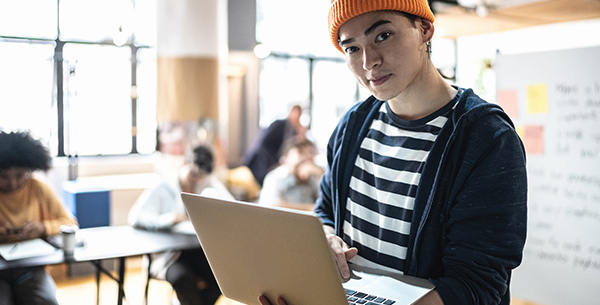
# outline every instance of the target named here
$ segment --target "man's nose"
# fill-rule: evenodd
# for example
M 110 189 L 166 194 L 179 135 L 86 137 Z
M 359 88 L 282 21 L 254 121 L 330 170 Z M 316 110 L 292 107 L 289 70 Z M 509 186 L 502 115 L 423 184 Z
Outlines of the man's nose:
M 363 52 L 363 69 L 367 71 L 371 70 L 377 66 L 381 64 L 381 57 L 378 52 L 372 48 L 368 47 L 364 47 Z

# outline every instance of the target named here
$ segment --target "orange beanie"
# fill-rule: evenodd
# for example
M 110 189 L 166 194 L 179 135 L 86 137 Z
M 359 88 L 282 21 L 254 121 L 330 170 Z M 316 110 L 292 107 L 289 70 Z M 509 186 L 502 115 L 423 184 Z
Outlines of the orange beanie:
M 419 16 L 428 20 L 434 23 L 434 16 L 428 4 L 427 0 L 331 0 L 328 20 L 330 36 L 332 42 L 337 49 L 343 52 L 338 42 L 338 31 L 341 25 L 352 18 L 358 15 L 374 11 L 385 10 L 400 11 Z

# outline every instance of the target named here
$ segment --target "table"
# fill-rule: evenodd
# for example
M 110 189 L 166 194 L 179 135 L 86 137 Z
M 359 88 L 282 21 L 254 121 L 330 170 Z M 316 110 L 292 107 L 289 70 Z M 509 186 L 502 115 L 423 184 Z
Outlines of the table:
M 41 266 L 64 263 L 79 262 L 90 262 L 96 267 L 97 305 L 99 301 L 99 287 L 100 273 L 104 273 L 118 283 L 118 299 L 117 304 L 121 305 L 124 297 L 125 261 L 127 257 L 163 252 L 169 250 L 183 250 L 201 247 L 196 236 L 197 235 L 167 232 L 155 232 L 138 229 L 128 226 L 108 226 L 104 227 L 89 228 L 77 230 L 76 239 L 83 245 L 76 247 L 73 257 L 65 256 L 59 248 L 53 253 L 47 255 L 15 260 L 7 261 L 0 257 L 0 270 L 25 267 Z M 118 273 L 116 277 L 101 265 L 101 261 L 107 259 L 118 259 Z

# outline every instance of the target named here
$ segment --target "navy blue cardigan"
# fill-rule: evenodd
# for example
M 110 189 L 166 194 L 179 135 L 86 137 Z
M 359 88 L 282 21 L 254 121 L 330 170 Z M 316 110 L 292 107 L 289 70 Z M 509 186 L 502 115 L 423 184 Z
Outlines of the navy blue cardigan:
M 527 181 L 524 148 L 509 118 L 499 106 L 485 102 L 470 90 L 460 90 L 459 102 L 451 117 L 442 129 L 432 148 L 424 168 L 416 195 L 406 264 L 405 274 L 428 279 L 435 285 L 445 304 L 510 304 L 509 288 L 511 271 L 520 264 L 526 236 L 527 206 Z M 314 210 L 325 224 L 334 227 L 337 235 L 342 236 L 342 226 L 351 175 L 360 145 L 383 102 L 372 97 L 355 105 L 345 114 L 331 136 L 327 149 L 328 168 L 321 182 L 321 195 Z

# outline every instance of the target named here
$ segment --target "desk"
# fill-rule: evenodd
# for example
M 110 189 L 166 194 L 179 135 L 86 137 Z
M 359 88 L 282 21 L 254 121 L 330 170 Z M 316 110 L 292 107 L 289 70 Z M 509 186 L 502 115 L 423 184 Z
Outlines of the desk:
M 121 305 L 124 297 L 125 263 L 126 257 L 155 253 L 171 250 L 179 250 L 192 249 L 200 247 L 196 235 L 165 232 L 154 232 L 136 229 L 129 226 L 108 226 L 102 227 L 82 229 L 77 232 L 77 240 L 83 241 L 83 246 L 76 248 L 73 257 L 65 257 L 61 249 L 57 249 L 53 254 L 29 258 L 7 261 L 0 257 L 0 270 L 74 262 L 91 262 L 97 269 L 96 277 L 97 287 L 97 305 L 99 298 L 99 283 L 100 273 L 104 273 L 117 282 L 119 291 L 117 304 Z M 118 259 L 118 273 L 116 277 L 102 267 L 100 262 L 107 259 Z

